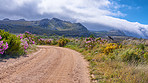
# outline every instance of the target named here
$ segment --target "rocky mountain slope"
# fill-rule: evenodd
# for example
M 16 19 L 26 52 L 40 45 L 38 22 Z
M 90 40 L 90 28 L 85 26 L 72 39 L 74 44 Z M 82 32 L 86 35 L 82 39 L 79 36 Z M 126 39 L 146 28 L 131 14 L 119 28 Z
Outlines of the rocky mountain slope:
M 27 21 L 24 19 L 14 20 L 10 20 L 7 18 L 3 20 L 0 20 L 0 29 L 5 29 L 3 30 L 10 31 L 12 33 L 25 33 L 23 32 L 28 31 L 35 34 L 41 34 L 39 35 L 45 34 L 50 35 L 54 34 L 58 35 L 73 36 L 89 36 L 90 34 L 90 33 L 87 29 L 86 27 L 79 23 L 72 23 L 68 21 L 64 21 L 57 18 L 48 19 L 44 19 L 36 21 Z

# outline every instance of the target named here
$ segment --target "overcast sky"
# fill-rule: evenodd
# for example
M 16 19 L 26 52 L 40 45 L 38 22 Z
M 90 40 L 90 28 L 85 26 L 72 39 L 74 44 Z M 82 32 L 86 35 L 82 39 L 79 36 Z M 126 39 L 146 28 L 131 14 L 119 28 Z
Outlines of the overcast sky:
M 144 11 L 144 8 L 148 9 L 146 5 L 139 5 L 140 2 L 138 1 L 148 2 L 145 0 L 0 0 L 0 19 L 8 18 L 13 19 L 19 19 L 23 18 L 27 20 L 36 20 L 46 18 L 52 18 L 54 17 L 73 22 L 79 22 L 85 25 L 88 29 L 93 30 L 98 30 L 101 28 L 106 29 L 110 28 L 114 28 L 119 29 L 126 30 L 137 33 L 141 35 L 144 35 L 139 30 L 140 27 L 144 27 L 148 34 L 148 25 L 146 25 L 148 21 L 148 20 L 145 19 L 147 15 L 143 16 L 145 15 L 143 13 L 148 13 Z M 139 17 L 140 15 L 138 14 L 142 13 L 141 17 Z M 143 12 L 142 12 L 142 8 L 143 10 Z M 140 13 L 138 13 L 139 10 Z

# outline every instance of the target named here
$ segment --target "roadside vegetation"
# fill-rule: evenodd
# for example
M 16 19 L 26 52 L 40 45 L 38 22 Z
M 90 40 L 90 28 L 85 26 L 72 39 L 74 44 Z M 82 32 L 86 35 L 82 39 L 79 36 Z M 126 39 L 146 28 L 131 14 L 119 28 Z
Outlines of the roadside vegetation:
M 28 53 L 28 51 L 36 49 L 35 48 L 35 46 L 34 35 L 33 35 L 30 33 L 26 31 L 24 34 L 15 35 L 8 32 L 3 31 L 5 30 L 0 30 L 0 58 L 14 58 L 18 57 L 22 55 L 24 55 Z
M 80 37 L 82 38 L 66 38 L 63 36 L 57 37 L 59 36 L 49 36 L 51 37 L 40 36 L 34 35 L 27 31 L 23 34 L 15 35 L 8 32 L 3 31 L 5 30 L 0 30 L 0 56 L 1 58 L 9 56 L 10 57 L 17 57 L 21 55 L 24 55 L 35 49 L 36 45 L 56 45 L 62 47 L 70 48 L 79 52 L 83 54 L 85 59 L 90 62 L 89 66 L 90 70 L 90 76 L 93 83 L 148 83 L 148 40 L 141 39 L 137 39 L 131 40 L 131 39 L 115 42 L 115 40 L 112 40 L 104 38 L 95 38 L 92 34 L 90 37 L 86 38 Z
M 90 71 L 91 79 L 93 83 L 147 83 L 148 81 L 148 48 L 146 40 L 142 39 L 132 40 L 124 40 L 119 42 L 113 43 L 114 41 L 106 39 L 100 38 L 88 37 L 90 38 L 86 38 L 72 39 L 72 41 L 68 43 L 65 47 L 70 48 L 82 53 L 84 55 L 85 59 L 89 61 L 90 63 L 90 67 L 89 65 Z
M 36 45 L 56 45 L 62 47 L 66 45 L 70 40 L 66 38 L 65 38 L 62 36 L 49 36 L 51 37 L 45 36 L 39 36 L 31 33 L 27 31 L 25 33 L 21 34 L 12 34 L 3 30 L 0 30 L 0 59 L 11 58 L 16 58 L 20 56 L 23 56 L 31 52 L 36 51 Z

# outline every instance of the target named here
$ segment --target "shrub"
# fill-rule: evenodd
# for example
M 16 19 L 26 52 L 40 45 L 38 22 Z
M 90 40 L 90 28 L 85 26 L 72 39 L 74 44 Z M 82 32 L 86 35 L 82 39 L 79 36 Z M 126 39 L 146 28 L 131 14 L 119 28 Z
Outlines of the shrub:
M 40 39 L 36 38 L 38 39 L 36 40 L 38 45 L 45 45 L 45 39 L 39 38 Z
M 105 55 L 106 53 L 108 56 L 109 53 L 113 53 L 113 50 L 118 49 L 120 47 L 115 43 L 111 43 L 107 44 L 107 45 L 104 49 L 103 51 Z
M 148 62 L 148 53 L 147 51 L 144 55 L 144 57 Z
M 143 62 L 146 60 L 144 59 L 148 59 L 148 53 L 142 50 L 143 49 L 130 48 L 128 49 L 126 49 L 122 55 L 121 57 L 123 61 L 130 61 Z
M 65 46 L 70 40 L 65 38 L 60 39 L 58 41 L 58 45 L 61 47 Z
M 34 40 L 35 36 L 34 35 L 27 31 L 26 30 L 25 34 L 22 34 L 18 35 L 18 38 L 22 39 L 21 40 L 21 46 L 23 50 L 24 48 L 24 52 L 27 52 L 27 49 L 31 48 L 33 43 L 34 45 L 35 43 L 35 38 Z
M 136 55 L 134 50 L 130 49 L 128 50 L 124 53 L 122 57 L 123 61 L 131 61 L 135 60 L 136 61 L 140 59 L 141 58 L 137 55 Z
M 140 44 L 139 46 L 138 44 L 138 48 L 142 49 L 143 51 L 145 49 L 145 45 L 144 44 Z
M 35 36 L 29 32 L 27 30 L 23 36 L 23 38 L 27 38 L 28 39 L 27 43 L 30 44 L 35 44 Z
M 21 55 L 23 53 L 23 49 L 22 51 L 20 44 L 21 46 L 21 42 L 20 38 L 19 38 L 15 35 L 8 33 L 10 32 L 5 32 L 4 30 L 0 30 L 0 34 L 2 38 L 1 41 L 3 41 L 5 44 L 7 41 L 8 46 L 8 50 L 7 48 L 5 54 L 10 55 Z
M 5 43 L 2 41 L 0 41 L 0 49 L 0 54 L 4 54 L 5 50 L 9 49 L 8 48 L 8 43 L 7 42 Z M 1 34 L 0 36 L 0 40 L 2 39 Z
M 40 38 L 38 39 L 37 37 L 36 42 L 38 45 L 51 45 L 53 40 L 51 39 L 44 39 Z
M 58 44 L 57 40 L 54 38 L 51 44 L 54 45 Z
M 96 42 L 101 40 L 100 36 L 99 38 L 96 39 Z
M 85 41 L 86 45 L 84 46 L 88 49 L 92 49 L 95 45 L 95 39 L 92 37 L 88 37 L 90 38 L 86 38 Z
M 45 40 L 45 44 L 47 45 L 51 45 L 52 41 L 52 39 L 47 39 L 49 40 Z
M 99 44 L 103 44 L 108 42 L 108 40 L 106 39 L 100 38 L 100 37 L 96 39 L 96 42 Z

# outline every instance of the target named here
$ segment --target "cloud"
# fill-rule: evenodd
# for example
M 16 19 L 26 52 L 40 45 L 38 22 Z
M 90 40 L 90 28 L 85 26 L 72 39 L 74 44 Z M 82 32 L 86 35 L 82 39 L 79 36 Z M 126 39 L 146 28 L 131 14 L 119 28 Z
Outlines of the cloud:
M 56 17 L 61 19 L 68 20 L 75 22 L 80 22 L 84 24 L 85 24 L 88 29 L 92 29 L 99 30 L 100 28 L 100 27 L 108 29 L 109 28 L 114 28 L 124 30 L 128 30 L 129 32 L 133 32 L 143 37 L 148 36 L 147 34 L 143 34 L 143 33 L 144 32 L 139 30 L 141 27 L 144 28 L 145 32 L 144 33 L 148 33 L 148 25 L 144 25 L 137 22 L 130 22 L 124 19 L 120 19 L 117 17 L 122 17 L 127 15 L 118 10 L 122 7 L 127 7 L 130 9 L 132 8 L 129 6 L 124 5 L 120 5 L 114 1 L 112 0 L 0 0 L 0 17 L 1 19 L 7 17 L 11 19 L 26 18 L 24 19 L 32 20 L 44 18 L 49 18 Z M 92 28 L 91 26 L 92 24 Z

